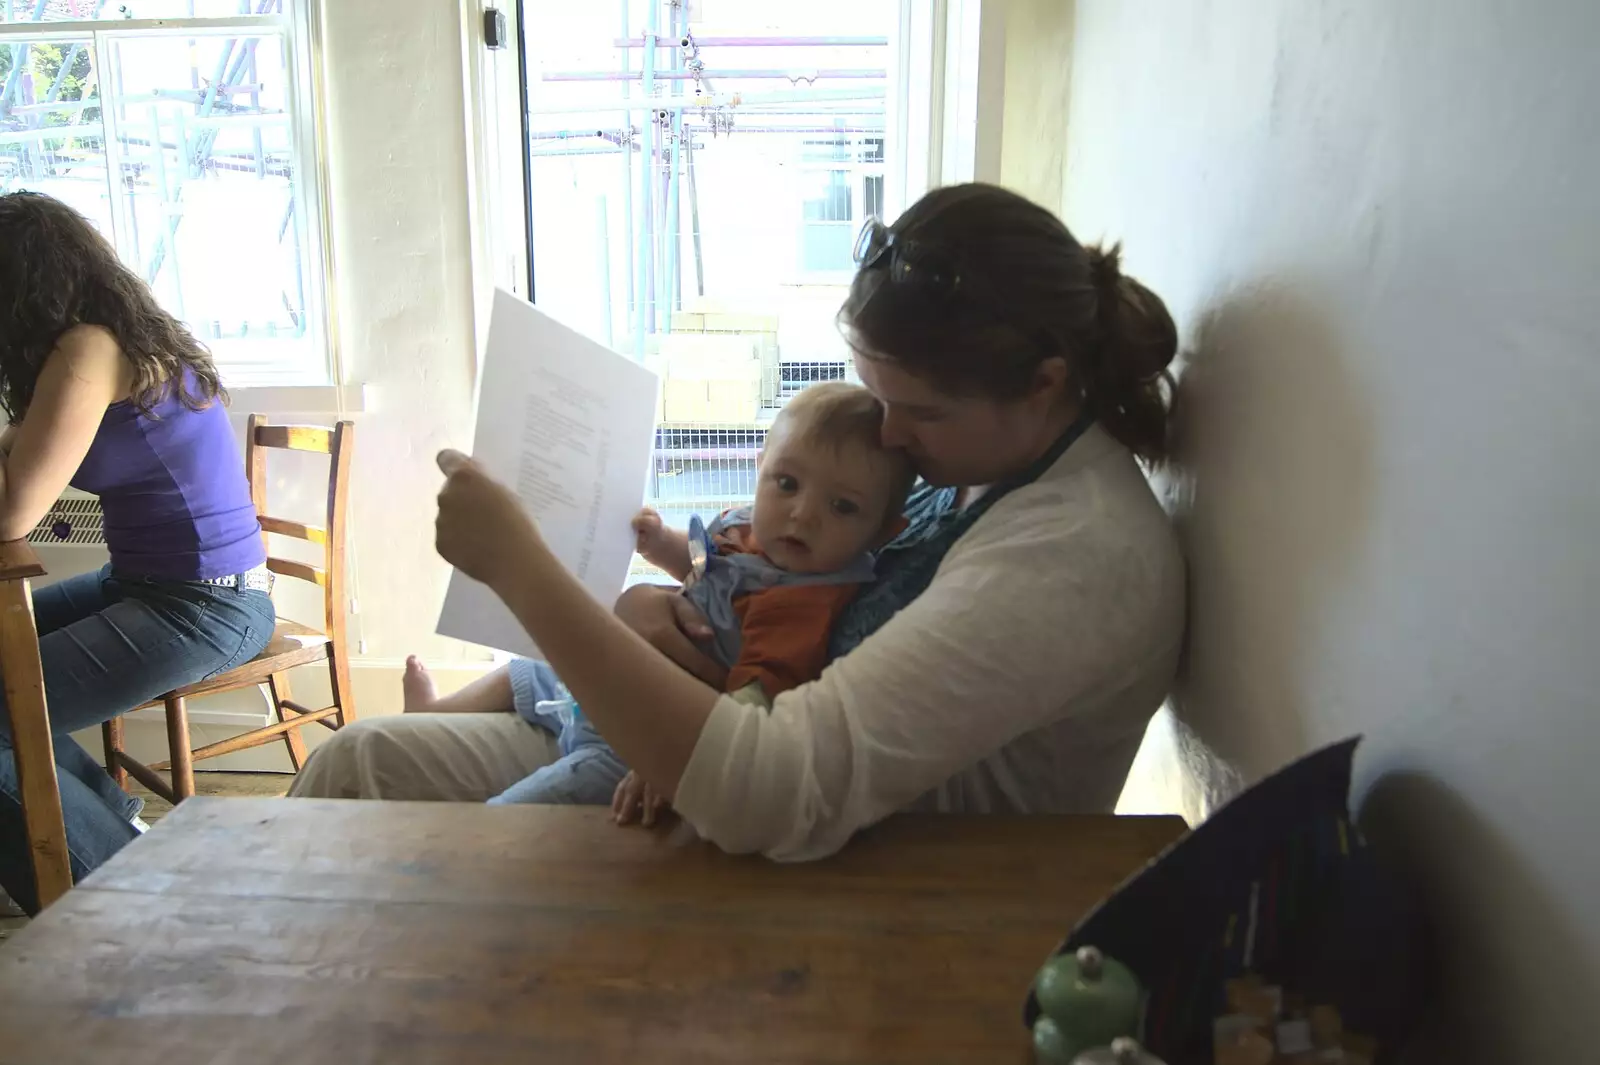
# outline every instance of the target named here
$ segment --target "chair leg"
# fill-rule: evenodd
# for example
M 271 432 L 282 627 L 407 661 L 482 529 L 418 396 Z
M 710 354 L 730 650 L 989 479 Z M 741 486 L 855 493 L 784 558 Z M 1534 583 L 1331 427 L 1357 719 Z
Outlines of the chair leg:
M 19 799 L 39 908 L 47 907 L 72 887 L 73 880 L 55 762 L 44 680 L 29 582 L 25 578 L 0 581 L 0 660 L 6 698 L 0 705 L 0 719 L 9 725 L 11 750 L 17 781 L 13 799 Z
M 341 728 L 356 719 L 351 689 L 350 670 L 342 639 L 329 644 L 329 658 L 330 684 L 332 695 L 332 704 L 340 707 L 340 712 L 335 716 L 337 727 Z
M 119 757 L 124 749 L 124 722 L 120 716 L 104 722 L 102 726 L 102 734 L 105 757 L 105 765 L 108 772 L 119 787 L 126 790 L 128 773 Z
M 170 776 L 176 803 L 194 795 L 194 778 L 185 698 L 175 695 L 169 695 L 164 699 L 171 765 Z
M 283 701 L 292 699 L 292 692 L 287 672 L 269 675 L 268 684 L 275 711 L 279 721 L 288 721 L 294 714 L 283 707 Z M 292 729 L 283 735 L 291 763 L 296 773 L 302 768 L 308 756 L 306 747 L 299 729 Z

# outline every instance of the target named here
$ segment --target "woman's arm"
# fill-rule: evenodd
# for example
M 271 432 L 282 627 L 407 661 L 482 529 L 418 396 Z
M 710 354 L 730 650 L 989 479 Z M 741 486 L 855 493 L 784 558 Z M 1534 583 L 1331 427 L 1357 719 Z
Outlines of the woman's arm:
M 684 670 L 700 679 L 717 691 L 726 691 L 729 670 L 710 657 L 703 648 L 715 635 L 704 614 L 676 589 L 652 584 L 638 584 L 626 590 L 617 600 L 613 612 L 630 629 Z
M 439 500 L 437 547 L 445 559 L 496 592 L 533 638 L 596 727 L 627 764 L 664 796 L 672 796 L 720 692 L 680 669 L 596 601 L 552 555 L 517 498 L 460 453 L 445 452 L 439 464 L 449 478 Z
M 0 469 L 0 541 L 24 538 L 50 510 L 75 473 L 91 447 L 108 407 L 126 395 L 132 372 L 110 332 L 95 326 L 78 326 L 64 335 L 41 369 L 32 400 L 11 441 Z

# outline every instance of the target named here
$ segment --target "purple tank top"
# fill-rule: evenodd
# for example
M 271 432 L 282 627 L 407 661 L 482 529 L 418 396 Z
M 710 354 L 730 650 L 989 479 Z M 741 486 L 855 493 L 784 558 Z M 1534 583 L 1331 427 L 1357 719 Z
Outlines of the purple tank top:
M 129 401 L 109 406 L 97 435 L 70 484 L 101 498 L 105 536 L 115 573 L 176 580 L 201 580 L 247 572 L 265 562 L 265 549 L 236 440 L 224 406 L 218 400 L 200 412 L 187 409 L 172 390 L 147 416 Z

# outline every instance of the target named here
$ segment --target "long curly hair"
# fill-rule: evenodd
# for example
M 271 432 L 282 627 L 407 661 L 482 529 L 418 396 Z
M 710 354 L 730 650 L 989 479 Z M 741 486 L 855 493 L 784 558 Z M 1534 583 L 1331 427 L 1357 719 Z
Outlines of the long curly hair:
M 132 401 L 146 414 L 172 390 L 190 410 L 201 410 L 225 394 L 211 353 L 183 325 L 160 307 L 145 283 L 123 265 L 109 243 L 79 212 L 43 194 L 20 192 L 0 196 L 0 406 L 13 424 L 21 420 L 32 401 L 39 374 L 62 336 L 77 325 L 95 325 L 109 330 L 134 370 Z

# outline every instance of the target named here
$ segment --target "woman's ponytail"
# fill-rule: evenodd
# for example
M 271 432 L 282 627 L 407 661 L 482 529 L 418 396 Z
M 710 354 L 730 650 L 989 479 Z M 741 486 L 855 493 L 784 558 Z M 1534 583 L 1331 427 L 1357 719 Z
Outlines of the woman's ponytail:
M 1148 464 L 1160 464 L 1168 454 L 1168 415 L 1174 382 L 1168 367 L 1177 354 L 1177 330 L 1161 299 L 1136 280 L 1120 273 L 1120 244 L 1107 249 L 1097 245 L 1086 248 L 1091 281 L 1095 291 L 1098 341 L 1086 355 L 1084 393 L 1092 411 L 1106 430 Z
M 1158 296 L 1120 271 L 1120 247 L 1083 246 L 1053 213 L 1013 192 L 987 184 L 965 184 L 933 190 L 902 214 L 891 229 L 897 243 L 938 255 L 944 284 L 888 283 L 888 272 L 875 264 L 859 270 L 839 317 L 856 351 L 899 364 L 950 394 L 1013 400 L 1032 394 L 1042 362 L 1059 357 L 1069 365 L 1071 386 L 1106 430 L 1147 464 L 1159 464 L 1168 453 L 1167 419 L 1174 386 L 1168 367 L 1177 353 L 1177 330 Z

